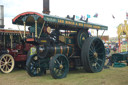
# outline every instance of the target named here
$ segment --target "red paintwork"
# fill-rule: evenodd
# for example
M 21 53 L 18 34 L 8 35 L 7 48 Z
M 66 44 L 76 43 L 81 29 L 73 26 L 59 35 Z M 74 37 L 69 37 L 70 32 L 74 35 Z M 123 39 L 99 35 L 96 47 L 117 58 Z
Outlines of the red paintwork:
M 14 58 L 15 61 L 26 61 L 27 57 L 27 55 L 25 55 L 21 54 L 23 55 L 18 55 L 15 57 Z
M 27 55 L 23 53 L 26 53 L 24 51 L 28 52 L 31 47 L 33 47 L 33 45 L 26 43 L 24 45 L 22 44 L 17 44 L 15 49 L 7 49 L 9 50 L 9 54 L 13 56 L 15 61 L 26 61 L 27 57 Z
M 35 14 L 41 17 L 41 18 L 45 17 L 39 13 L 35 12 L 25 12 L 23 13 L 22 13 L 16 16 L 12 21 L 15 22 L 15 20 L 22 16 L 29 14 Z
M 26 43 L 25 46 L 24 50 L 27 51 L 29 51 L 30 48 L 34 46 L 31 44 Z
M 29 38 L 25 41 L 34 41 L 34 38 Z
M 12 30 L 4 29 L 0 29 L 0 33 L 5 33 L 6 34 L 11 33 L 16 34 L 20 34 L 18 30 Z M 19 31 L 23 34 L 25 32 L 23 31 Z M 26 31 L 26 34 L 29 34 L 29 31 Z

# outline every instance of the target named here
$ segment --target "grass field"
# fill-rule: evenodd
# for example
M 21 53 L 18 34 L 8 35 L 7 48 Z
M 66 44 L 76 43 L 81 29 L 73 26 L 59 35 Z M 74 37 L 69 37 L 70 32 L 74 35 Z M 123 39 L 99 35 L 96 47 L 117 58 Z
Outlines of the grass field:
M 85 73 L 84 70 L 78 70 L 69 72 L 66 78 L 62 79 L 53 79 L 50 74 L 51 73 L 47 73 L 46 75 L 38 77 L 30 77 L 25 70 L 15 70 L 11 73 L 7 74 L 4 74 L 0 73 L 0 85 L 128 85 L 128 67 L 119 68 L 115 68 L 111 67 L 109 69 L 105 69 L 101 72 L 97 73 Z
M 50 74 L 49 71 L 46 75 L 38 77 L 30 77 L 25 70 L 20 70 L 16 69 L 12 72 L 8 74 L 2 74 L 0 71 L 0 85 L 128 85 L 128 65 L 127 67 L 119 68 L 110 67 L 109 69 L 103 69 L 103 71 L 98 73 L 87 73 L 83 70 L 82 69 L 74 71 L 70 71 L 67 76 L 66 78 L 62 79 L 53 79 Z M 111 53 L 113 53 L 112 51 Z

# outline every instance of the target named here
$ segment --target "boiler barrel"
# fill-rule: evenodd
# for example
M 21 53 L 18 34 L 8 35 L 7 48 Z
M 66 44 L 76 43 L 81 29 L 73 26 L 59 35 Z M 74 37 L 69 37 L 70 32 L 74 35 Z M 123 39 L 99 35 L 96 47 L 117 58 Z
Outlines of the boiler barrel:
M 73 48 L 67 45 L 56 45 L 49 47 L 49 54 L 53 56 L 54 55 L 59 54 L 63 54 L 67 56 L 71 56 L 73 52 Z

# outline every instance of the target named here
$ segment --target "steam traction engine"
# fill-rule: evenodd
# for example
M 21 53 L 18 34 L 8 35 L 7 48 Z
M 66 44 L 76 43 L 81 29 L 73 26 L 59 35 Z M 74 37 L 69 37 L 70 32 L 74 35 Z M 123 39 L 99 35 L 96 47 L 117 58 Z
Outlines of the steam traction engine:
M 23 68 L 25 67 L 25 63 L 27 59 L 27 53 L 26 53 L 30 48 L 31 46 L 32 48 L 32 45 L 25 43 L 27 44 L 21 45 L 23 44 L 18 44 L 17 43 L 16 48 L 12 49 L 11 48 L 7 48 L 7 51 L 5 50 L 4 49 L 0 56 L 0 71 L 3 73 L 11 73 L 9 72 L 13 71 L 14 67 Z
M 20 14 L 13 19 L 13 24 L 23 25 L 24 27 L 24 41 L 26 42 L 34 45 L 34 47 L 30 48 L 30 50 L 28 53 L 28 58 L 26 64 L 26 69 L 29 75 L 32 76 L 39 76 L 45 73 L 47 69 L 50 69 L 50 74 L 51 72 L 52 77 L 57 79 L 66 77 L 67 74 L 69 70 L 69 67 L 84 66 L 82 67 L 86 70 L 85 71 L 93 73 L 98 72 L 100 72 L 103 68 L 105 60 L 105 50 L 104 45 L 102 42 L 102 40 L 97 37 L 90 37 L 88 33 L 88 29 L 91 28 L 98 30 L 107 30 L 107 26 L 100 25 L 89 23 L 82 21 L 75 21 L 71 19 L 66 18 L 62 18 L 34 12 L 27 12 Z M 26 37 L 25 34 L 26 30 L 26 26 L 29 26 L 29 31 L 31 35 L 31 36 Z
M 27 53 L 32 46 L 31 44 L 27 43 L 21 42 L 21 37 L 19 31 L 13 30 L 9 30 L 1 29 L 0 32 L 0 71 L 3 73 L 11 73 L 9 72 L 13 71 L 14 67 L 22 68 L 22 67 L 24 68 L 26 64 L 25 64 L 27 57 Z M 28 35 L 28 32 L 25 33 Z

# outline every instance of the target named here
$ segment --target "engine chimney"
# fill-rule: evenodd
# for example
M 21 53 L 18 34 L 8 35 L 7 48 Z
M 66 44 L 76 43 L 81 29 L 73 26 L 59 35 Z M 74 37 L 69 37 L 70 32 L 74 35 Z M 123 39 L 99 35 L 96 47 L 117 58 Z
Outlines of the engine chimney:
M 46 14 L 50 14 L 49 7 L 49 0 L 43 0 L 43 13 Z
M 4 6 L 2 5 L 0 5 L 0 28 L 4 28 Z

